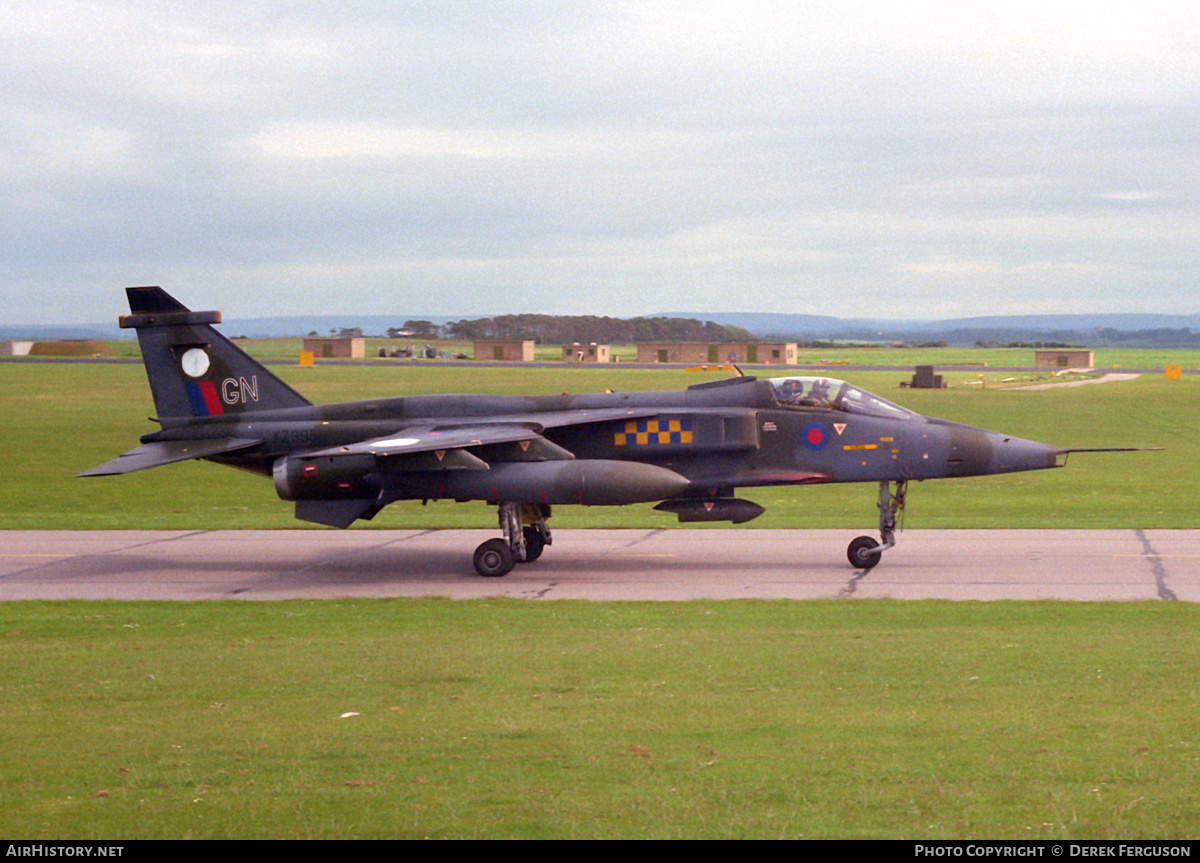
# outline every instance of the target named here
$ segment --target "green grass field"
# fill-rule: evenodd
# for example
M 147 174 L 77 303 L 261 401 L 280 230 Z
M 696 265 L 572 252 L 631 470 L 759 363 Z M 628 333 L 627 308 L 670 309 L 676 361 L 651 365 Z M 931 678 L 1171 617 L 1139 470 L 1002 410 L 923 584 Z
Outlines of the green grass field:
M 0 694 L 0 834 L 24 838 L 1010 838 L 1014 839 L 1195 838 L 1200 834 L 1200 652 L 1196 652 L 1197 609 L 1183 604 L 958 603 L 881 601 L 628 603 L 376 600 L 261 603 L 21 603 L 5 609 Z
M 964 603 L 887 601 L 628 603 L 408 600 L 309 602 L 132 603 L 30 602 L 0 605 L 0 835 L 28 838 L 849 838 L 1200 838 L 1200 611 L 1182 603 Z M 1196 527 L 1200 380 L 1145 376 L 1134 381 L 1041 392 L 1006 391 L 1002 373 L 985 372 L 987 387 L 965 386 L 977 373 L 954 373 L 947 391 L 901 390 L 902 374 L 829 371 L 919 411 L 1066 446 L 1163 446 L 1164 453 L 1075 455 L 1065 470 L 921 484 L 910 491 L 908 527 Z M 267 481 L 211 464 L 177 465 L 123 477 L 77 480 L 71 475 L 134 446 L 154 413 L 140 365 L 0 363 L 1 512 L 5 528 L 218 528 L 299 526 Z M 396 367 L 277 367 L 277 372 L 316 402 L 439 391 L 544 392 L 674 388 L 717 376 L 667 370 Z M 769 512 L 750 527 L 874 527 L 874 489 L 828 486 L 752 492 Z M 365 528 L 495 526 L 494 512 L 480 505 L 391 506 Z M 638 507 L 556 509 L 554 526 L 674 526 L 674 518 Z

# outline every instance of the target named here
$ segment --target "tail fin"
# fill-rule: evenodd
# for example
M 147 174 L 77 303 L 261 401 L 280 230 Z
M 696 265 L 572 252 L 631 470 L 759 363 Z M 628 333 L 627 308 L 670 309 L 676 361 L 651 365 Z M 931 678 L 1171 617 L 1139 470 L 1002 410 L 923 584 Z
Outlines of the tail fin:
M 210 326 L 220 322 L 221 314 L 213 311 L 192 312 L 160 287 L 131 287 L 126 289 L 132 314 L 120 318 L 120 327 L 136 329 L 159 420 L 214 416 L 307 406 L 311 403 Z

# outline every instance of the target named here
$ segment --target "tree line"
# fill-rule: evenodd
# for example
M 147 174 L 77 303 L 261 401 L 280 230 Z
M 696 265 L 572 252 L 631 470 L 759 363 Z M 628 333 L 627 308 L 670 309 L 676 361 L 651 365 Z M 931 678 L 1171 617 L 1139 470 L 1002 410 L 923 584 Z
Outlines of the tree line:
M 533 314 L 517 314 L 449 322 L 440 328 L 442 337 L 469 340 L 532 340 L 541 344 L 560 344 L 587 343 L 621 344 L 655 342 L 746 342 L 754 338 L 747 329 L 694 319 L 663 317 L 621 319 L 603 316 L 564 316 Z

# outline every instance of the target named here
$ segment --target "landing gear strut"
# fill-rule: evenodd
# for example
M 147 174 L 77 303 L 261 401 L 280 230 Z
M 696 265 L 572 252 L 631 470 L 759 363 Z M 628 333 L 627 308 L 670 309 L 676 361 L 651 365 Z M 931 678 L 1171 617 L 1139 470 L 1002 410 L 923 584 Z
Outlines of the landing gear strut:
M 474 555 L 474 567 L 479 574 L 486 577 L 500 577 L 508 574 L 516 563 L 534 561 L 539 557 L 546 546 L 552 544 L 552 537 L 545 520 L 551 515 L 550 507 L 542 504 L 502 503 L 498 506 L 499 525 L 504 534 L 504 539 L 492 539 L 480 544 Z
M 898 513 L 902 521 L 907 489 L 907 480 L 900 480 L 895 483 L 895 491 L 893 492 L 889 481 L 880 481 L 878 507 L 880 511 L 879 527 L 882 545 L 871 537 L 865 536 L 856 537 L 849 545 L 847 555 L 851 565 L 858 569 L 868 570 L 878 564 L 884 551 L 895 546 L 895 530 Z

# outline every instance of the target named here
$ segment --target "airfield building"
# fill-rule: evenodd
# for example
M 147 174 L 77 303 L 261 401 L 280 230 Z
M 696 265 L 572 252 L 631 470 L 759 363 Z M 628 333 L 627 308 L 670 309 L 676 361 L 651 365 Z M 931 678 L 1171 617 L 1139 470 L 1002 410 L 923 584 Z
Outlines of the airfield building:
M 1037 350 L 1035 354 L 1035 367 L 1041 369 L 1094 368 L 1094 352 L 1085 350 Z
M 562 357 L 564 362 L 591 363 L 606 363 L 612 361 L 610 346 L 593 343 L 586 345 L 576 343 L 562 346 Z
M 0 355 L 11 356 L 26 356 L 30 355 L 34 342 L 25 340 L 13 340 L 0 343 Z
M 303 351 L 319 358 L 365 358 L 365 338 L 305 338 Z
M 534 350 L 535 344 L 533 340 L 517 341 L 488 341 L 474 341 L 474 356 L 476 360 L 484 360 L 508 362 L 532 362 L 534 358 Z
M 638 345 L 638 363 L 737 363 L 783 365 L 793 365 L 797 363 L 798 351 L 796 343 L 650 343 Z

